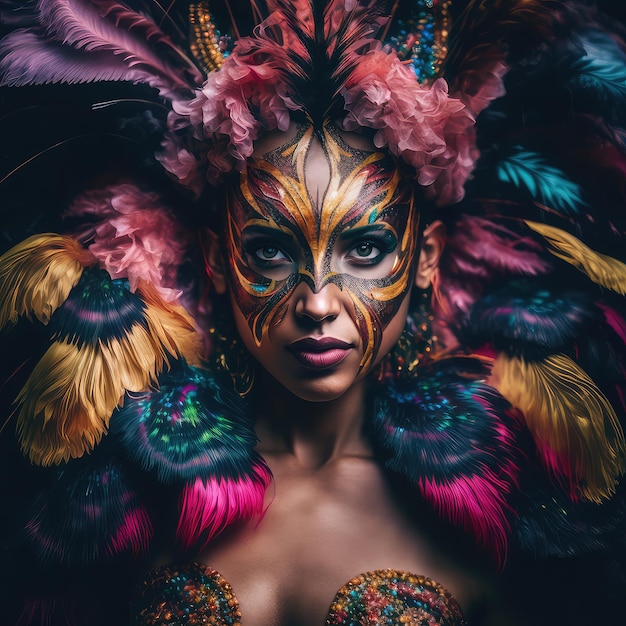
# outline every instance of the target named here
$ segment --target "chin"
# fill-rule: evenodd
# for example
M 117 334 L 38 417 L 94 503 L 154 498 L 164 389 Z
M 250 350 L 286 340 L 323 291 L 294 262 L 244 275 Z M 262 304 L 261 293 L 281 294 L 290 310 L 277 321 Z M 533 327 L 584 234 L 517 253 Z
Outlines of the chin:
M 318 373 L 306 379 L 287 379 L 275 378 L 276 382 L 283 388 L 290 393 L 300 399 L 308 402 L 319 403 L 328 402 L 339 399 L 347 393 L 361 380 L 361 376 L 353 376 L 346 380 L 343 376 L 339 376 L 335 373 L 329 373 L 325 375 Z

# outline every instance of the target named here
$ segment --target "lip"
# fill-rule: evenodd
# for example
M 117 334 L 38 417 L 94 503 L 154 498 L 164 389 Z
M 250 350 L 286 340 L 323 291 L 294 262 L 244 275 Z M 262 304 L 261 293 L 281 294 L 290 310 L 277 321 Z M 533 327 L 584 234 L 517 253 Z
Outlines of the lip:
M 293 355 L 300 364 L 310 369 L 326 369 L 337 365 L 346 358 L 353 347 L 353 344 L 331 337 L 325 337 L 318 339 L 309 337 L 297 341 L 289 345 L 287 348 Z

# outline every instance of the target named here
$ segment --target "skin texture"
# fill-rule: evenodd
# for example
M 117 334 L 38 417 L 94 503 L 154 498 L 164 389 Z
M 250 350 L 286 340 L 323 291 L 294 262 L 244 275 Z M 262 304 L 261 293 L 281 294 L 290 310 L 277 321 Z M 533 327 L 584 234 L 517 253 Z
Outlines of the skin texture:
M 359 139 L 343 136 L 328 126 L 321 134 L 303 126 L 261 145 L 230 197 L 225 230 L 208 252 L 215 290 L 230 293 L 236 325 L 246 347 L 260 365 L 251 402 L 260 451 L 273 473 L 274 483 L 266 495 L 267 510 L 261 521 L 235 525 L 211 543 L 199 559 L 221 572 L 234 587 L 246 626 L 321 626 L 336 591 L 356 574 L 389 567 L 429 576 L 446 587 L 459 601 L 466 615 L 483 624 L 514 624 L 513 619 L 485 615 L 490 584 L 471 547 L 453 531 L 421 509 L 406 485 L 396 483 L 380 466 L 363 431 L 368 386 L 378 364 L 395 344 L 404 326 L 412 286 L 428 287 L 442 249 L 442 225 L 436 222 L 427 227 L 417 248 L 419 215 L 411 191 L 393 161 Z M 347 343 L 346 356 L 330 366 L 312 366 L 293 355 L 293 342 L 327 337 Z M 375 226 L 352 237 L 355 228 Z M 381 239 L 390 230 L 394 239 Z

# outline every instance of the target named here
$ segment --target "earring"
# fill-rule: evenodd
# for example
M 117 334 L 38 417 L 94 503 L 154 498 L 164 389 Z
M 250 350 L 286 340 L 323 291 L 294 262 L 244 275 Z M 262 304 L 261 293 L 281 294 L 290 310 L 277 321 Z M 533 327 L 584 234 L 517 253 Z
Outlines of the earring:
M 221 299 L 216 298 L 214 301 L 213 314 L 216 324 L 208 329 L 213 343 L 212 352 L 214 365 L 229 374 L 232 380 L 234 389 L 241 397 L 245 397 L 252 389 L 255 378 L 255 362 L 239 338 L 232 316 L 225 310 L 229 307 L 217 302 Z
M 418 365 L 429 359 L 436 339 L 432 332 L 432 326 L 433 316 L 431 308 L 432 292 L 432 285 L 425 289 L 414 289 L 411 298 L 410 309 L 405 327 L 398 341 L 384 362 L 379 378 L 397 377 L 416 377 Z

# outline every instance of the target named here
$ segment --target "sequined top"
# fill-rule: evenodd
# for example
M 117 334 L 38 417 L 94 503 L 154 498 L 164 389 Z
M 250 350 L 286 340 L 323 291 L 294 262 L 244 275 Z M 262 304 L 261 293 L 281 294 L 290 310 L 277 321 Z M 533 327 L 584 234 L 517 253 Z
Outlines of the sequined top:
M 326 626 L 390 626 L 394 625 L 423 626 L 462 626 L 466 625 L 459 604 L 443 587 L 426 577 L 392 570 L 378 570 L 360 575 L 352 579 L 338 591 L 331 605 L 325 622 Z M 241 626 L 241 613 L 231 585 L 216 571 L 202 564 L 193 563 L 183 567 L 161 567 L 151 571 L 141 587 L 133 607 L 133 623 L 137 626 L 196 625 Z

